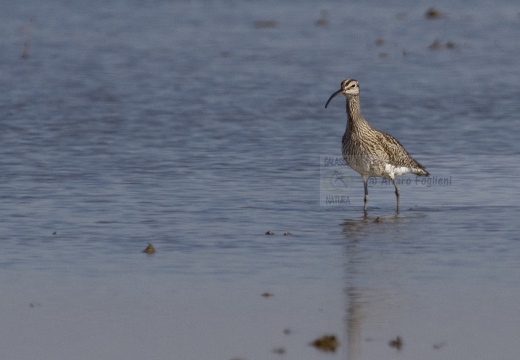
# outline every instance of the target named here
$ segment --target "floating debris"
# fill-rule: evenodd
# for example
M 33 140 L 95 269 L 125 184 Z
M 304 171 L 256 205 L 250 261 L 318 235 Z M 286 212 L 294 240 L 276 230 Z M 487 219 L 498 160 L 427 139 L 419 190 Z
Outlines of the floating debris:
M 321 17 L 315 22 L 315 25 L 320 27 L 324 27 L 328 26 L 329 22 L 328 17 L 328 11 L 326 10 L 321 10 L 320 15 L 321 13 Z
M 265 235 L 274 235 L 274 232 L 269 230 L 269 231 L 266 232 Z
M 261 296 L 262 296 L 266 298 L 268 298 L 274 296 L 273 294 L 268 292 L 264 292 Z
M 258 29 L 272 28 L 276 28 L 278 26 L 278 22 L 275 20 L 258 20 L 254 22 L 254 27 Z
M 432 345 L 433 349 L 438 350 L 445 346 L 445 343 L 443 342 L 438 342 L 440 343 L 436 343 Z
M 287 335 L 291 334 L 291 332 L 292 332 L 290 328 L 285 328 L 283 331 L 284 334 Z
M 286 353 L 286 352 L 285 348 L 281 347 L 280 347 L 273 349 L 272 353 L 273 352 L 275 354 L 282 355 Z
M 376 223 L 380 223 L 384 221 L 379 217 L 375 217 L 377 218 L 373 221 Z
M 339 345 L 339 343 L 335 335 L 326 335 L 322 337 L 315 340 L 311 343 L 311 345 L 320 350 L 326 352 L 335 352 L 337 348 Z
M 431 20 L 434 19 L 439 19 L 445 17 L 445 14 L 437 9 L 436 9 L 432 7 L 426 11 L 425 16 L 426 18 Z
M 451 41 L 449 41 L 445 44 L 436 39 L 429 47 L 430 50 L 441 50 L 445 48 L 448 49 L 453 49 L 457 46 Z
M 396 338 L 390 341 L 389 342 L 388 344 L 389 346 L 398 350 L 401 350 L 403 346 L 404 345 L 402 340 L 400 336 L 397 336 Z
M 150 242 L 149 245 L 145 248 L 146 249 L 142 251 L 145 253 L 151 255 L 151 254 L 155 254 L 156 252 L 156 251 L 154 247 Z
M 377 40 L 376 38 L 375 45 L 377 46 L 381 46 L 385 45 L 385 40 L 382 38 L 378 38 Z
M 292 233 L 290 232 L 284 232 L 284 234 L 282 235 L 287 236 L 292 236 Z

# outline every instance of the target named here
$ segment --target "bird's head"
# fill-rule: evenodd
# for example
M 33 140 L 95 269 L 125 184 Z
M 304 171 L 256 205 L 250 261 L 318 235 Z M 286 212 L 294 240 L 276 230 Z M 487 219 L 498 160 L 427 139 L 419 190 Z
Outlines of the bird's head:
M 360 89 L 358 81 L 353 79 L 347 79 L 341 82 L 341 88 L 331 95 L 326 104 L 325 107 L 327 107 L 329 103 L 333 98 L 339 94 L 342 94 L 346 96 L 344 97 L 350 98 L 359 95 Z

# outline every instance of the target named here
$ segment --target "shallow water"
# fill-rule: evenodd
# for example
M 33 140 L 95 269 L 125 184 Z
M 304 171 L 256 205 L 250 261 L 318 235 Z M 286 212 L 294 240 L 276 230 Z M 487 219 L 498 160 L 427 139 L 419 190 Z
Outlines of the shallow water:
M 520 5 L 513 2 L 438 3 L 447 16 L 437 20 L 425 20 L 428 2 L 394 3 L 389 2 L 306 4 L 287 2 L 142 2 L 114 1 L 84 4 L 57 1 L 47 4 L 29 1 L 5 6 L 0 16 L 3 25 L 0 80 L 4 89 L 0 104 L 1 199 L 0 313 L 6 325 L 0 332 L 0 346 L 9 359 L 191 359 L 317 358 L 358 359 L 514 358 L 519 352 L 520 237 L 517 231 L 519 178 L 517 133 L 520 93 L 516 83 Z M 324 110 L 324 103 L 346 77 L 361 81 L 363 114 L 374 126 L 395 136 L 432 174 L 431 184 L 405 176 L 400 186 L 402 212 L 396 215 L 393 186 L 375 178 L 371 184 L 368 215 L 362 215 L 363 189 L 359 175 L 342 166 L 343 186 L 335 189 L 325 187 L 323 157 L 338 157 L 345 124 L 344 100 L 338 97 Z M 337 335 L 341 344 L 335 354 L 322 354 L 307 344 L 328 333 Z M 322 202 L 330 194 L 347 197 L 341 204 Z M 399 335 L 405 345 L 398 351 L 387 344 Z M 316 26 L 321 10 L 328 10 L 327 26 Z M 158 251 L 152 257 L 141 252 L 150 241 Z M 428 49 L 436 39 L 455 48 Z M 29 57 L 21 59 L 24 43 L 30 37 Z

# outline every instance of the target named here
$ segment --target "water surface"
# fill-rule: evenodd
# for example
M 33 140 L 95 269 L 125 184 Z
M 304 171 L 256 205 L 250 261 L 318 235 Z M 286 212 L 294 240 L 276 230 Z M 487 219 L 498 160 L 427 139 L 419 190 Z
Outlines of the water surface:
M 3 25 L 0 81 L 4 90 L 0 103 L 1 200 L 0 313 L 6 325 L 0 333 L 0 346 L 9 359 L 204 359 L 314 359 L 320 357 L 354 360 L 363 359 L 513 358 L 520 352 L 518 316 L 520 239 L 516 226 L 520 211 L 517 201 L 519 92 L 516 79 L 520 6 L 513 2 L 437 3 L 445 17 L 426 21 L 427 2 L 330 2 L 324 3 L 211 1 L 149 2 L 113 1 L 95 3 L 26 1 L 5 6 L 0 16 Z M 362 113 L 375 127 L 396 136 L 435 178 L 449 181 L 418 184 L 412 176 L 401 185 L 401 214 L 395 214 L 394 187 L 378 179 L 371 184 L 368 215 L 363 215 L 363 188 L 360 176 L 345 167 L 348 186 L 342 190 L 349 201 L 341 205 L 323 205 L 322 156 L 340 156 L 340 144 L 346 121 L 344 100 L 338 97 L 324 110 L 324 103 L 346 77 L 360 80 Z M 323 334 L 335 334 L 341 343 L 335 354 L 322 354 L 307 344 Z M 141 252 L 150 241 L 158 251 L 152 257 Z M 398 351 L 388 344 L 399 335 L 405 345 Z M 27 59 L 21 57 L 27 38 L 31 41 Z M 326 26 L 315 25 L 326 9 Z M 436 39 L 443 46 L 439 51 L 428 48 Z

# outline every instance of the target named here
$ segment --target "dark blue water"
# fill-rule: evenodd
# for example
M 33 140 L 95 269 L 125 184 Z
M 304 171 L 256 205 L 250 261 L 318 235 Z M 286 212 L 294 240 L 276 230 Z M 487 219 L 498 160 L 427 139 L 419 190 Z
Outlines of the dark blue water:
M 519 176 L 518 97 L 520 6 L 513 2 L 442 2 L 436 5 L 445 15 L 435 21 L 424 18 L 429 2 L 336 2 L 303 4 L 296 2 L 184 1 L 24 2 L 4 6 L 1 13 L 0 97 L 0 236 L 3 250 L 0 256 L 1 315 L 12 325 L 1 332 L 2 346 L 13 360 L 38 356 L 45 359 L 136 358 L 280 358 L 272 350 L 283 346 L 286 358 L 315 358 L 316 350 L 306 344 L 316 337 L 332 331 L 341 339 L 335 359 L 434 358 L 513 358 L 518 352 L 518 314 L 520 237 L 517 232 Z M 346 77 L 360 80 L 362 114 L 377 128 L 394 135 L 437 180 L 423 184 L 410 177 L 401 184 L 401 214 L 395 215 L 393 186 L 378 179 L 371 184 L 368 216 L 362 216 L 363 190 L 360 176 L 344 167 L 348 187 L 341 189 L 348 202 L 324 205 L 323 156 L 338 156 L 346 120 L 343 98 L 337 97 L 326 110 L 323 104 Z M 397 336 L 403 337 L 405 347 L 398 354 L 386 343 Z M 152 257 L 140 253 L 150 241 L 158 252 Z M 264 291 L 275 293 L 270 299 L 260 297 Z M 442 47 L 436 51 L 429 48 L 436 40 Z

